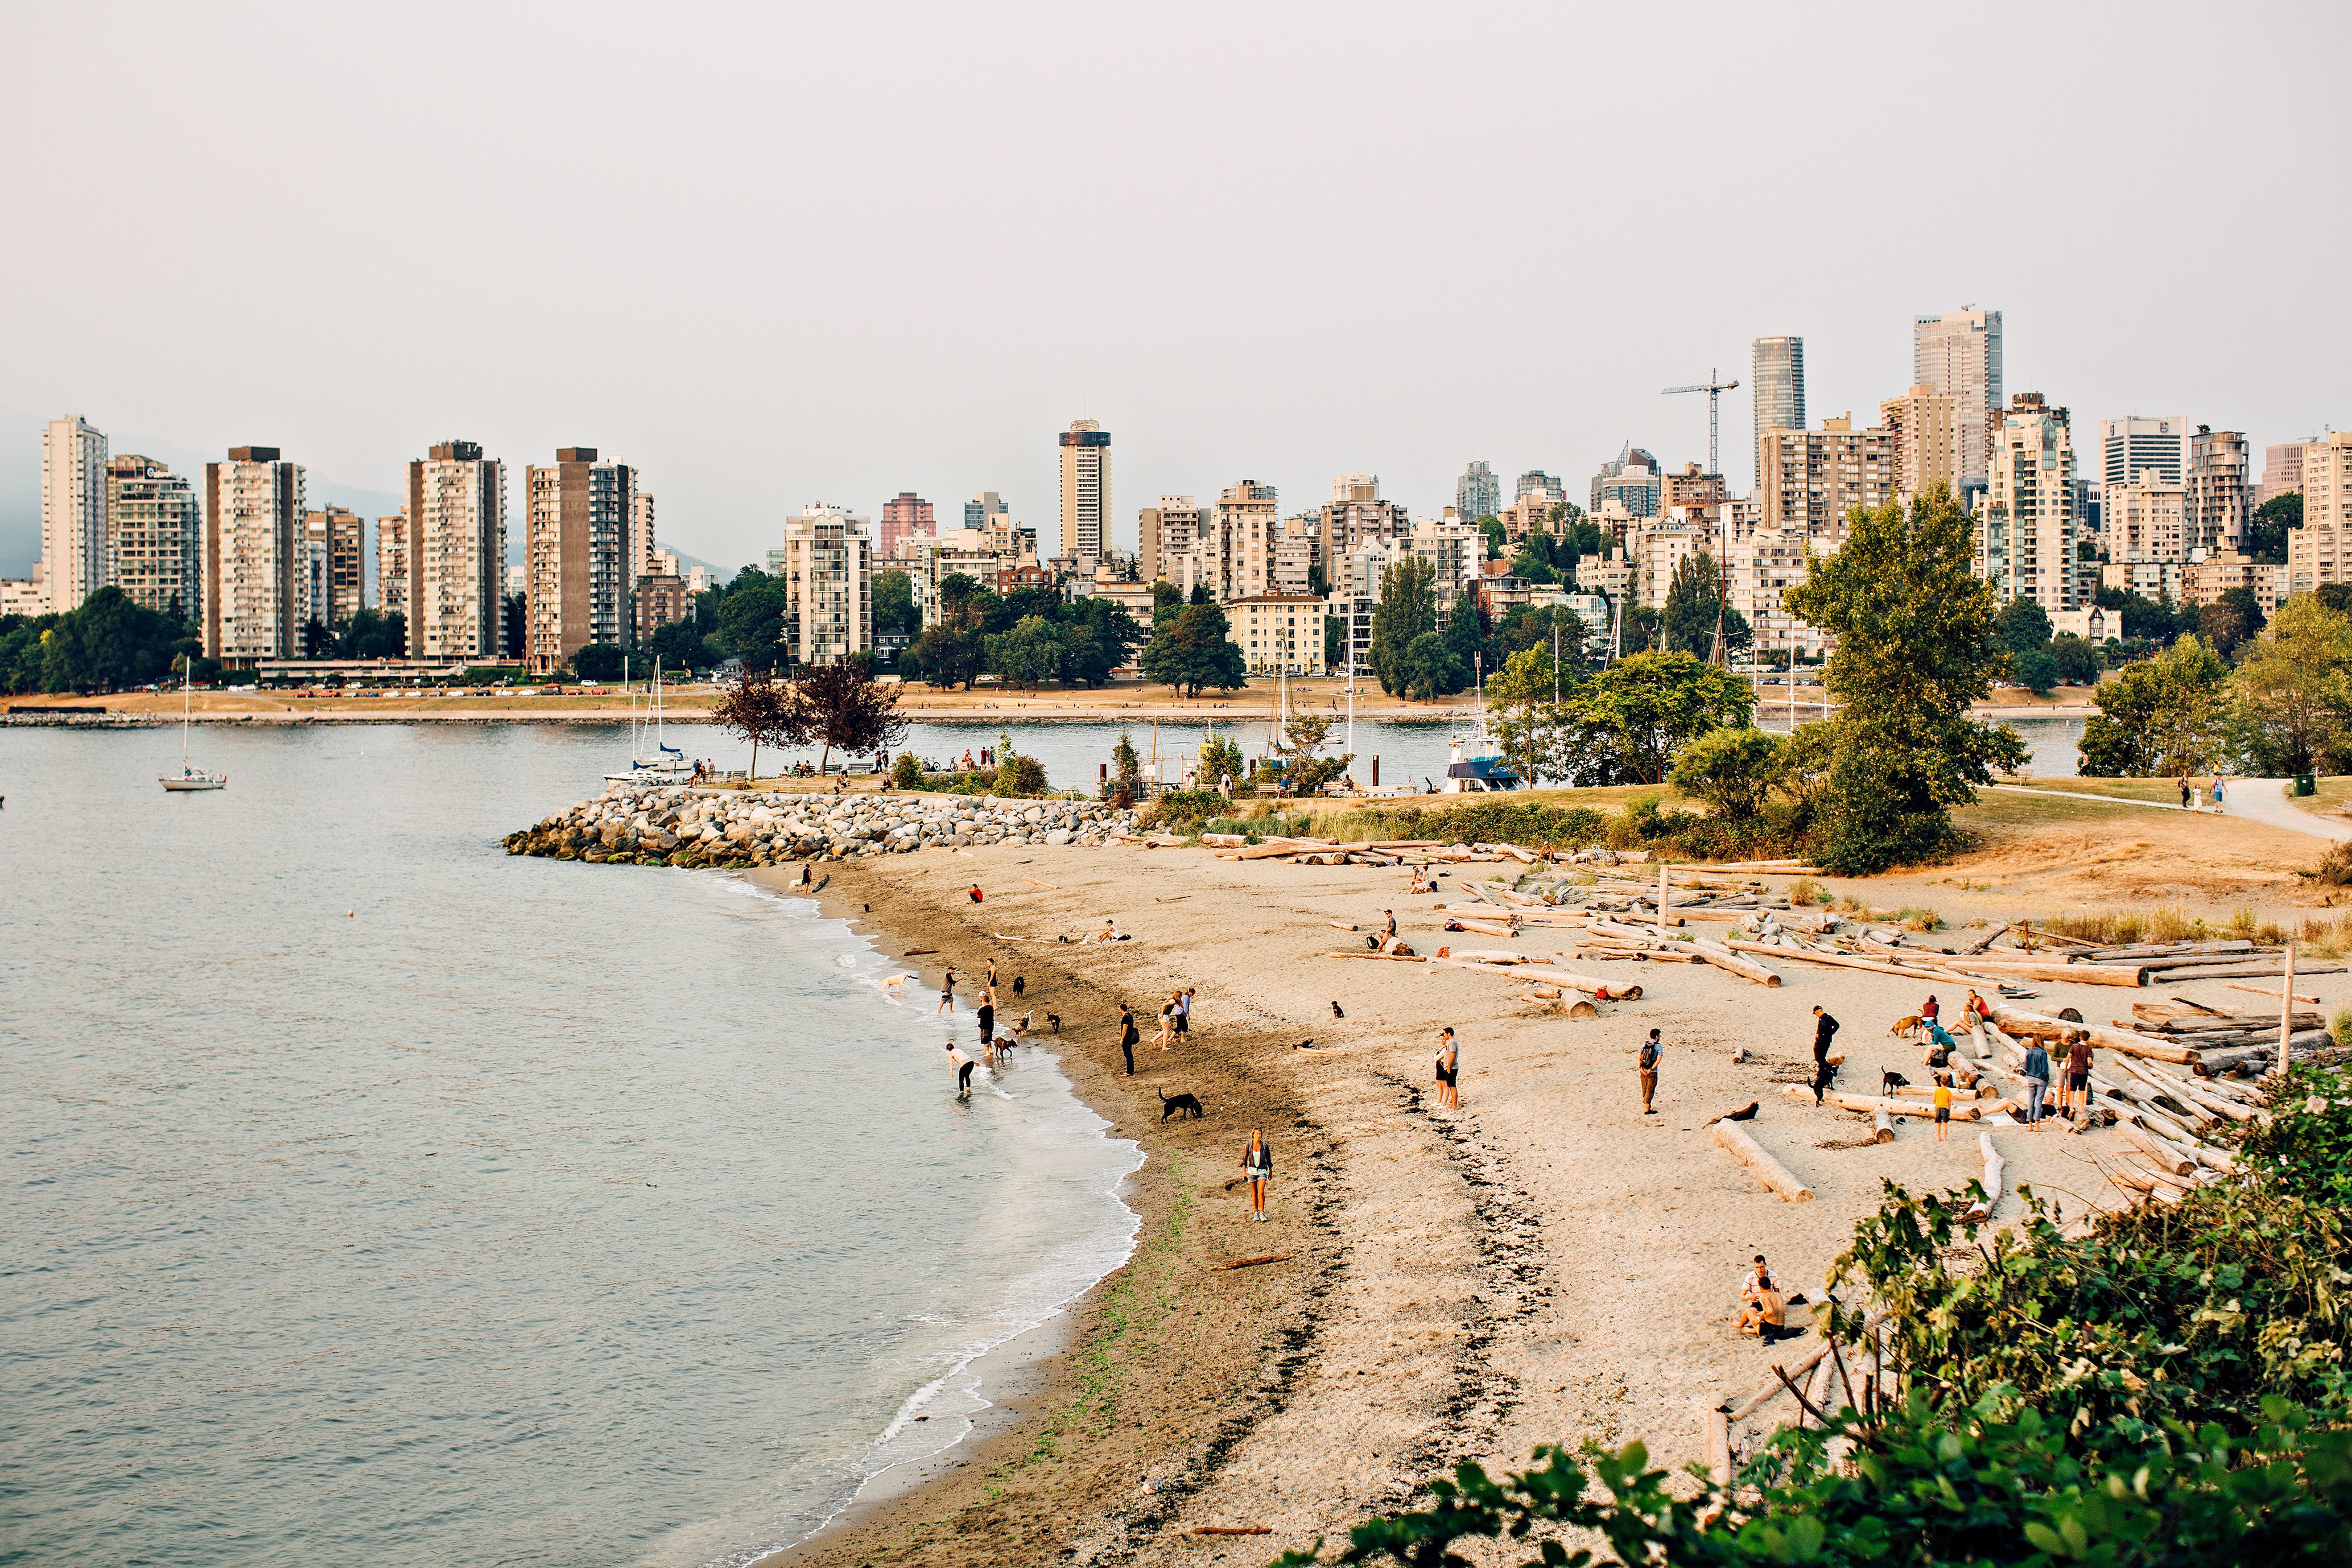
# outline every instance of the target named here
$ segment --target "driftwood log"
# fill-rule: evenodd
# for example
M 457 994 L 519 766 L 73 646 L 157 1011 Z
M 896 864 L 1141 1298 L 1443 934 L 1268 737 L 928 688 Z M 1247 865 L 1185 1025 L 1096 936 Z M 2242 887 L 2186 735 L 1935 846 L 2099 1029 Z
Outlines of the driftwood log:
M 1979 1131 L 1979 1148 L 1983 1172 L 1981 1184 L 1985 1196 L 1970 1206 L 1965 1217 L 1972 1222 L 1990 1219 L 2000 1200 L 2006 1162 L 1999 1152 L 1990 1132 Z
M 1713 1135 L 1717 1142 L 1755 1172 L 1763 1184 L 1787 1200 L 1795 1204 L 1809 1201 L 1815 1195 L 1738 1125 L 1720 1121 L 1713 1125 Z
M 1781 986 L 1781 977 L 1777 973 L 1716 943 L 1696 939 L 1690 945 L 1697 955 L 1708 963 L 1757 984 L 1774 988 Z

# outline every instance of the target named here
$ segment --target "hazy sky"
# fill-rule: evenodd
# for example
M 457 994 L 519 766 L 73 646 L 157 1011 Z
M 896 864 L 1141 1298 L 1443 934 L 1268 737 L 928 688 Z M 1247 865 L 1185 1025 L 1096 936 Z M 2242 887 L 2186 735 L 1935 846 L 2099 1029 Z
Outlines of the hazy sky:
M 1112 431 L 1118 541 L 1151 498 L 1257 479 L 1279 485 L 1286 512 L 1320 502 L 1334 473 L 1368 469 L 1418 513 L 1435 514 L 1467 458 L 1585 479 L 1629 437 L 1672 464 L 1706 456 L 1706 399 L 1659 395 L 1715 368 L 1744 384 L 1723 403 L 1723 467 L 1738 492 L 1749 486 L 1749 342 L 1769 332 L 1806 338 L 1811 415 L 1868 414 L 1908 384 L 1911 315 L 1977 302 L 2006 312 L 2009 388 L 2042 391 L 2088 422 L 2129 412 L 2179 415 L 2278 442 L 2352 420 L 2349 9 L 2342 5 L 1948 6 L 1195 5 L 29 5 L 0 11 L 0 195 L 14 218 L 1 258 L 1 569 L 30 563 L 39 479 L 29 419 L 83 413 L 125 450 L 275 443 L 319 479 L 391 492 L 428 441 L 470 437 L 519 469 L 575 442 L 636 462 L 659 500 L 662 537 L 722 564 L 753 558 L 791 510 L 820 499 L 871 514 L 903 488 L 941 507 L 989 488 L 1055 539 L 1057 430 L 1084 415 Z

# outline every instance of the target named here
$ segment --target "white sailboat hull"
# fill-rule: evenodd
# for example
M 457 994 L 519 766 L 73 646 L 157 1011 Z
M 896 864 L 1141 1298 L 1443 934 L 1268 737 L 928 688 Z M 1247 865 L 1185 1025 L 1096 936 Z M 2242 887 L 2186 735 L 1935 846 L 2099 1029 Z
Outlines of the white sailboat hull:
M 162 787 L 170 793 L 217 790 L 225 787 L 226 781 L 225 777 L 196 776 L 193 777 L 165 777 L 159 778 Z

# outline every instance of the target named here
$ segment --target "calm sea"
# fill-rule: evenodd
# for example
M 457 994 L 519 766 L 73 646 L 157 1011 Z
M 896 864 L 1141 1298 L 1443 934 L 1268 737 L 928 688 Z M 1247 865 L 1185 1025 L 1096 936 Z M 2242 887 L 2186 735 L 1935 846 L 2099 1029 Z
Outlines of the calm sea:
M 731 1563 L 806 1533 L 880 1466 L 944 1447 L 979 1405 L 973 1356 L 1042 1320 L 1125 1258 L 1135 1226 L 1117 1190 L 1140 1157 L 1075 1099 L 1049 1055 L 1031 1051 L 959 1104 L 929 998 L 896 1000 L 878 982 L 901 965 L 844 925 L 721 874 L 586 867 L 505 855 L 497 837 L 593 790 L 626 748 L 615 729 L 199 729 L 196 758 L 231 775 L 226 792 L 167 796 L 154 780 L 179 762 L 176 732 L 0 731 L 0 1133 L 6 1153 L 0 1252 L 0 1563 L 543 1564 Z

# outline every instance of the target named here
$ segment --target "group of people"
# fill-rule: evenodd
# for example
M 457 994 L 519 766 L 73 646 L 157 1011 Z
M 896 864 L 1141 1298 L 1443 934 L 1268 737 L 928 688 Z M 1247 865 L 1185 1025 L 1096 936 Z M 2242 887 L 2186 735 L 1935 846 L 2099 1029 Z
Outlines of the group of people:
M 2183 773 L 2177 779 L 2180 808 L 2187 810 L 2200 809 L 2198 797 L 2203 793 L 2192 784 L 2187 774 Z M 2225 811 L 2224 787 L 2225 782 L 2223 775 L 2212 775 L 2210 789 L 2210 797 L 2213 810 L 2218 814 Z
M 1175 990 L 1159 1011 L 1159 1033 L 1154 1043 L 1160 1050 L 1171 1050 L 1175 1038 L 1189 1036 L 1189 1020 L 1192 1005 L 1193 993 L 1190 988 Z M 1111 939 L 1097 937 L 1098 941 Z
M 1743 1278 L 1733 1325 L 1739 1332 L 1756 1335 L 1769 1344 L 1782 1339 L 1799 1338 L 1805 1331 L 1788 1327 L 1786 1314 L 1790 1302 L 1761 1253 L 1753 1258 L 1753 1271 Z
M 1001 1037 L 997 1030 L 998 987 L 999 978 L 996 963 L 991 960 L 975 1007 L 979 1036 L 978 1057 L 967 1053 L 952 1039 L 946 1043 L 946 1051 L 955 1073 L 958 1097 L 968 1097 L 975 1067 L 984 1064 L 994 1069 L 1021 1042 L 1034 1016 L 1033 1009 L 1010 1021 Z M 945 969 L 935 1015 L 953 1016 L 956 980 L 953 969 Z M 1025 978 L 1015 975 L 1010 987 L 1016 1001 L 1025 991 Z

